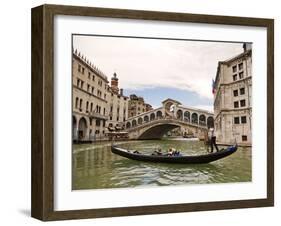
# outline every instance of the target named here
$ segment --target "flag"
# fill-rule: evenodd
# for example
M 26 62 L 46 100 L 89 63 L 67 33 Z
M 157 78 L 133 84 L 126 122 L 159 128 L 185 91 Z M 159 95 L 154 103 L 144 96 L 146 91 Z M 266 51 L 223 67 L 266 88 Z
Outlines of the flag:
M 212 81 L 212 92 L 214 95 L 216 91 L 215 86 L 215 82 L 213 78 Z

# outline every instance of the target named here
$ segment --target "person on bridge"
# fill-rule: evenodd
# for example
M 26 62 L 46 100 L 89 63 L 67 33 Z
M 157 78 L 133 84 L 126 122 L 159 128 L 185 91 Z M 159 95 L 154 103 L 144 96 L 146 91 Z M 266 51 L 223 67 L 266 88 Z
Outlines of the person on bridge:
M 214 134 L 214 128 L 210 128 L 208 133 L 209 143 L 211 147 L 211 153 L 213 153 L 213 147 L 215 147 L 217 152 L 219 151 L 219 150 L 216 143 L 216 136 Z

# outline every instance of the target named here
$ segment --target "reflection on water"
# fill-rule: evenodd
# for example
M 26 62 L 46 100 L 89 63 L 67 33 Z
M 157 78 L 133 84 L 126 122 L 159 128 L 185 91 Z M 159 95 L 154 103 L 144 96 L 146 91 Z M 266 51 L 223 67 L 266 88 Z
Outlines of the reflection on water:
M 110 142 L 101 144 L 86 144 L 73 146 L 73 189 L 89 189 L 116 188 L 148 186 L 180 185 L 187 184 L 217 183 L 236 182 L 244 182 L 251 181 L 251 148 L 239 148 L 237 152 L 228 157 L 212 163 L 206 164 L 189 165 L 181 164 L 149 163 L 131 160 L 111 153 L 110 146 Z M 177 139 L 175 140 L 159 140 L 120 142 L 118 146 L 132 150 L 137 150 L 143 153 L 150 153 L 160 147 L 163 151 L 171 147 L 175 148 L 185 155 L 196 155 L 206 153 L 206 149 L 202 141 L 183 139 Z

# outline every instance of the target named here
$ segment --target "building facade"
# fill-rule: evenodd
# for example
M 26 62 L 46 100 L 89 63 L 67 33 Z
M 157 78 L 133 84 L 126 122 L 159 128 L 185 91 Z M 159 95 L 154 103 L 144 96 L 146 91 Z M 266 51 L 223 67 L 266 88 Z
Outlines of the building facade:
M 219 62 L 218 65 L 214 88 L 215 91 L 214 96 L 214 106 L 215 128 L 215 132 L 218 143 L 227 144 L 231 144 L 236 142 L 241 145 L 250 146 L 252 142 L 252 127 L 251 123 L 252 113 L 252 52 L 251 45 L 247 44 L 244 44 L 244 52 L 228 60 Z
M 133 94 L 131 95 L 130 95 L 128 111 L 128 115 L 129 117 L 133 117 L 148 111 L 153 110 L 152 106 L 149 104 L 145 103 L 144 98 L 142 97 L 140 97 L 134 94 Z
M 111 79 L 111 86 L 108 87 L 108 106 L 109 118 L 108 122 L 107 127 L 109 131 L 117 131 L 123 129 L 124 129 L 125 123 L 124 124 L 125 121 L 128 117 L 128 106 L 129 98 L 123 95 L 123 89 L 119 89 L 118 82 L 117 74 L 115 72 L 113 76 Z
M 76 50 L 73 54 L 72 61 L 72 79 L 73 95 L 72 93 L 73 101 L 73 114 L 72 118 L 73 124 L 73 142 L 81 142 L 103 140 L 107 139 L 107 134 L 110 129 L 114 130 L 121 125 L 118 124 L 124 122 L 128 116 L 126 112 L 128 107 L 128 97 L 123 96 L 123 92 L 120 93 L 118 86 L 118 79 L 116 73 L 112 78 L 110 86 L 107 76 Z

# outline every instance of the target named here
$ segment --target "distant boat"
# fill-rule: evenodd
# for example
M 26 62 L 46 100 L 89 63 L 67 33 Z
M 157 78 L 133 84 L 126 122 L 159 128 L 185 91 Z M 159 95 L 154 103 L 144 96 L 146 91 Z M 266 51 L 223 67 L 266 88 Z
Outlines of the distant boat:
M 202 155 L 192 156 L 186 156 L 182 155 L 178 156 L 169 156 L 164 154 L 160 155 L 152 155 L 137 153 L 112 145 L 111 150 L 113 153 L 129 159 L 148 162 L 172 163 L 191 164 L 198 164 L 209 163 L 226 157 L 236 152 L 238 147 L 236 146 L 238 145 L 230 146 L 225 149 L 223 149 L 218 152 L 210 153 Z
M 186 138 L 195 138 L 195 136 L 191 134 L 185 134 L 181 137 Z

